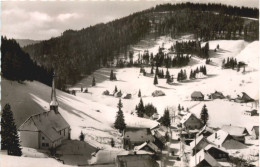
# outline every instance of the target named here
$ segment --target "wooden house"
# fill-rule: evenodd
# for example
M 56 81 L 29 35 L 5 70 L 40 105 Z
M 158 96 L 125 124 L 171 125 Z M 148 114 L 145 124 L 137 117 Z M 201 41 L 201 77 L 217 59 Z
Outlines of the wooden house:
M 183 125 L 181 126 L 191 130 L 194 129 L 200 129 L 202 126 L 203 125 L 201 121 L 192 113 L 189 113 L 185 115 L 180 122 Z
M 249 134 L 246 128 L 245 127 L 241 127 L 228 125 L 223 125 L 221 128 L 222 130 L 226 132 L 230 135 L 236 140 L 240 142 L 245 143 L 245 136 L 248 136 Z
M 203 101 L 204 99 L 204 95 L 199 91 L 194 91 L 191 95 L 191 99 L 195 101 Z
M 118 155 L 116 161 L 116 167 L 159 167 L 159 165 L 150 154 L 129 154 L 127 155 Z
M 127 127 L 123 132 L 123 148 L 127 150 L 131 150 L 132 149 L 136 146 L 143 144 L 145 142 L 149 141 L 154 142 L 155 139 L 154 138 L 152 134 L 150 129 L 148 128 L 131 128 Z

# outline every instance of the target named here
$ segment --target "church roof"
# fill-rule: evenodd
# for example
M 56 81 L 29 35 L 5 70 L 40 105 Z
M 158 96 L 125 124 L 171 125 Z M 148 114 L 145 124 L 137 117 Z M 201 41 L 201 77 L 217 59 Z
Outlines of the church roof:
M 63 137 L 59 134 L 59 131 L 70 127 L 70 126 L 66 121 L 61 115 L 61 114 L 52 110 L 51 111 L 33 115 L 28 118 L 19 128 L 19 131 L 28 130 L 28 125 L 31 125 L 26 123 L 32 122 L 36 127 L 38 131 L 40 131 L 46 135 L 51 141 L 55 141 Z

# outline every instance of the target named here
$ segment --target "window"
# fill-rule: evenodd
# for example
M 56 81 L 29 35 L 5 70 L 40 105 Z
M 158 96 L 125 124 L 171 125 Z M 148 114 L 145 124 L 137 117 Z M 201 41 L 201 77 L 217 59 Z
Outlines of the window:
M 42 140 L 45 140 L 45 138 L 46 137 L 42 136 Z
M 46 143 L 46 147 L 49 147 L 49 143 Z
M 42 147 L 45 147 L 45 143 L 42 143 Z

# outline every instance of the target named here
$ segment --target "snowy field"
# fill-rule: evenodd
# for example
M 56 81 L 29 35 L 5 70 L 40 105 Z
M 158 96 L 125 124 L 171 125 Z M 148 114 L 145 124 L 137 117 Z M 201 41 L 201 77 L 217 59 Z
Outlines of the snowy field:
M 209 126 L 220 127 L 227 124 L 246 127 L 250 134 L 252 126 L 259 124 L 259 116 L 252 117 L 243 115 L 243 111 L 253 109 L 251 104 L 241 104 L 232 102 L 225 100 L 220 100 L 197 102 L 191 101 L 190 96 L 193 91 L 201 91 L 207 99 L 208 94 L 218 91 L 235 98 L 245 92 L 254 99 L 258 99 L 259 95 L 258 89 L 259 83 L 259 41 L 249 43 L 242 40 L 218 40 L 209 42 L 210 50 L 210 58 L 214 65 L 207 65 L 205 64 L 205 60 L 195 56 L 193 56 L 189 65 L 183 68 L 175 68 L 169 69 L 170 75 L 174 75 L 174 84 L 170 85 L 166 84 L 166 79 L 158 79 L 159 84 L 157 86 L 153 85 L 153 77 L 144 76 L 139 73 L 140 68 L 130 68 L 114 69 L 118 80 L 116 81 L 109 81 L 110 69 L 106 68 L 99 69 L 92 74 L 96 79 L 96 87 L 91 87 L 92 75 L 75 84 L 72 89 L 80 90 L 81 86 L 88 88 L 89 93 L 83 93 L 77 92 L 75 96 L 57 90 L 59 104 L 59 111 L 71 126 L 71 137 L 78 140 L 79 135 L 81 131 L 87 135 L 85 139 L 90 145 L 109 149 L 111 138 L 113 138 L 118 146 L 122 140 L 120 134 L 112 127 L 115 120 L 117 109 L 118 98 L 111 96 L 101 95 L 105 90 L 114 91 L 115 86 L 124 93 L 132 93 L 132 99 L 122 99 L 124 113 L 127 126 L 134 127 L 154 127 L 158 122 L 138 117 L 131 115 L 140 100 L 137 96 L 139 88 L 141 91 L 144 104 L 152 103 L 157 109 L 159 114 L 162 115 L 165 108 L 169 108 L 172 115 L 176 112 L 178 104 L 188 109 L 198 117 L 203 105 L 206 104 L 209 112 Z M 2 79 L 2 104 L 10 103 L 14 112 L 14 116 L 18 126 L 23 122 L 31 115 L 48 110 L 50 100 L 51 88 L 38 82 L 26 82 L 23 84 Z M 181 69 L 185 69 L 188 77 L 191 69 L 194 69 L 202 65 L 206 65 L 208 74 L 204 78 L 193 80 L 189 80 L 179 83 L 176 80 L 176 76 Z M 233 57 L 248 64 L 245 74 L 229 69 L 221 69 L 222 60 L 228 57 Z M 156 41 L 154 46 L 145 49 L 156 54 L 159 46 L 163 44 L 166 49 L 170 48 L 175 42 L 168 37 L 161 37 Z M 60 163 L 51 158 L 32 158 L 34 160 L 28 160 L 33 164 L 41 164 L 41 159 L 43 163 L 48 163 L 52 166 L 59 166 Z M 16 160 L 20 162 L 18 166 L 30 166 L 30 164 L 22 165 L 25 158 L 11 157 L 4 155 L 0 158 L 6 161 L 7 167 L 9 161 Z M 167 96 L 154 97 L 150 94 L 156 90 L 162 90 Z M 188 40 L 193 36 L 186 35 L 181 39 Z M 136 50 L 144 51 L 144 48 L 136 46 Z M 212 51 L 216 48 L 219 43 L 220 49 L 216 52 Z M 146 72 L 150 74 L 150 68 L 145 68 Z M 137 52 L 135 52 L 135 59 L 137 56 Z M 163 68 L 165 74 L 167 69 Z

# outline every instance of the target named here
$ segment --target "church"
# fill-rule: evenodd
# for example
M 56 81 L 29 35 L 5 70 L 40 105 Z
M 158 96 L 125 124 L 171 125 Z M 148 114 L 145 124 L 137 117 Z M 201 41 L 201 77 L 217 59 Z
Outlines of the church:
M 24 147 L 28 147 L 38 149 L 44 149 L 55 148 L 60 145 L 61 145 L 62 141 L 65 140 L 70 139 L 70 126 L 58 111 L 58 103 L 56 95 L 55 84 L 54 78 L 53 76 L 52 87 L 50 107 L 50 111 L 44 112 L 30 116 L 18 129 L 20 136 L 21 145 Z

